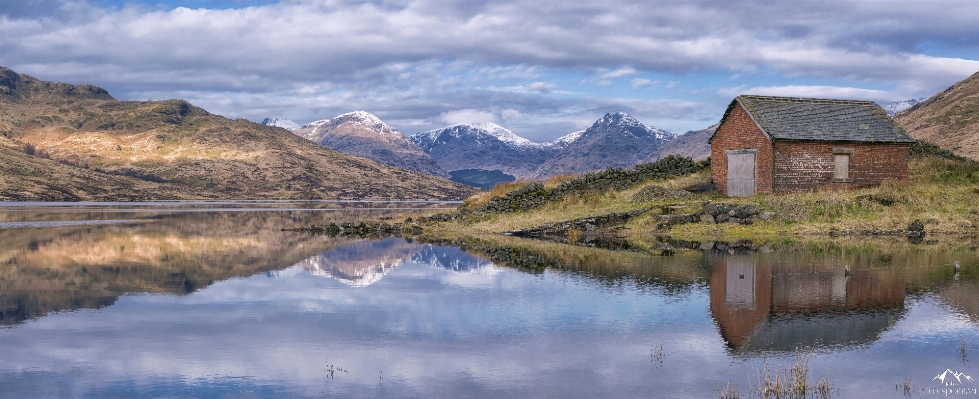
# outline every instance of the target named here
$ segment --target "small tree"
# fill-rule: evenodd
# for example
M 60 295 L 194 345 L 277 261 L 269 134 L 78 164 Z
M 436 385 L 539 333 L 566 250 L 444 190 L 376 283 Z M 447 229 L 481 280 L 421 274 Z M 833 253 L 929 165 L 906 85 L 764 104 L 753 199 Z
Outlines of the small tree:
M 25 153 L 29 155 L 34 155 L 35 153 L 35 149 L 36 149 L 35 145 L 31 143 L 27 143 L 26 145 L 25 143 L 24 149 Z

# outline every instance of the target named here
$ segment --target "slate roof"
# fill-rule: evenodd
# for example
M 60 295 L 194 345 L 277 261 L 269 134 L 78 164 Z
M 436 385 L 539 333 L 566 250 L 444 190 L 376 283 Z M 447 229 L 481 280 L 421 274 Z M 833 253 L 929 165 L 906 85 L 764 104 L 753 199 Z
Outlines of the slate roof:
M 870 142 L 885 143 L 911 143 L 915 141 L 902 127 L 892 120 L 880 106 L 870 101 L 858 101 L 740 95 L 732 101 L 721 120 L 721 125 L 738 103 L 742 105 L 772 140 Z

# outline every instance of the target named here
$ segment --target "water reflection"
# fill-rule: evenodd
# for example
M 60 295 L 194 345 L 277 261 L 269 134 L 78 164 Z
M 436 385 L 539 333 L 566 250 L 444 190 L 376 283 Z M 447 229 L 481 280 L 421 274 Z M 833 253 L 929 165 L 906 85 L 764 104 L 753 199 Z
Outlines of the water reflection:
M 389 237 L 378 240 L 364 240 L 342 245 L 309 258 L 297 264 L 313 275 L 332 278 L 350 286 L 365 287 L 380 281 L 384 276 L 402 265 L 407 261 L 458 272 L 470 272 L 493 263 L 475 257 L 454 247 L 440 247 L 415 243 L 412 238 Z
M 405 213 L 404 204 L 314 203 L 313 209 L 298 209 L 296 203 L 276 203 L 264 208 L 258 203 L 201 203 L 190 207 L 193 212 L 180 212 L 179 204 L 169 203 L 164 210 L 158 206 L 125 203 L 116 208 L 103 205 L 44 207 L 19 206 L 11 207 L 0 206 L 0 219 L 7 226 L 0 229 L 0 325 L 11 325 L 59 311 L 102 308 L 113 304 L 119 296 L 129 293 L 161 293 L 185 295 L 218 281 L 286 268 L 325 249 L 354 241 L 350 239 L 280 233 L 280 229 L 317 221 L 349 221 L 358 218 L 395 216 Z M 409 204 L 413 209 L 423 205 Z
M 819 244 L 732 251 L 673 249 L 668 254 L 613 251 L 497 236 L 367 240 L 279 232 L 278 228 L 311 216 L 288 211 L 240 214 L 174 214 L 132 224 L 65 226 L 0 232 L 0 291 L 7 327 L 0 329 L 0 383 L 5 397 L 448 397 L 713 397 L 726 380 L 739 381 L 744 395 L 761 362 L 790 358 L 797 347 L 817 351 L 810 366 L 815 377 L 830 370 L 844 397 L 886 397 L 908 377 L 921 387 L 947 367 L 978 376 L 957 349 L 962 341 L 979 342 L 979 261 L 974 250 L 890 244 L 877 247 Z M 323 372 L 332 365 L 346 371 L 329 377 Z M 57 312 L 91 308 L 99 311 Z
M 873 342 L 904 314 L 905 274 L 885 269 L 856 268 L 847 273 L 845 265 L 815 256 L 788 260 L 776 254 L 757 253 L 732 255 L 708 253 L 706 257 L 712 268 L 710 287 L 710 309 L 726 342 L 737 353 L 765 351 L 794 351 L 799 348 L 857 345 Z

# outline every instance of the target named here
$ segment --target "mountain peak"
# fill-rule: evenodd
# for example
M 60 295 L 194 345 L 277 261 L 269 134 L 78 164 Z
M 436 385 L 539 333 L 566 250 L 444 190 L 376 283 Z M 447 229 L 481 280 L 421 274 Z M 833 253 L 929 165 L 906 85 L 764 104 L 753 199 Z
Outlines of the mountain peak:
M 529 140 L 514 134 L 509 130 L 498 125 L 492 122 L 478 122 L 480 123 L 461 124 L 457 124 L 412 135 L 410 139 L 416 143 L 444 141 L 448 137 L 454 138 L 463 138 L 477 141 L 484 140 L 489 137 L 509 145 L 518 146 L 531 146 L 540 145 Z M 424 148 L 426 145 L 419 144 Z M 449 136 L 442 138 L 446 134 Z
M 265 118 L 261 123 L 262 125 L 280 127 L 288 130 L 293 131 L 300 128 L 300 125 L 293 121 L 289 119 L 271 117 L 273 118 Z
M 562 146 L 566 146 L 576 141 L 584 134 L 585 130 L 580 130 L 566 135 L 559 138 L 551 142 L 552 145 Z
M 616 112 L 614 113 L 608 113 L 594 123 L 584 134 L 588 136 L 590 131 L 606 131 L 608 130 L 619 131 L 625 134 L 631 134 L 635 136 L 659 140 L 668 140 L 677 136 L 667 131 L 646 125 L 624 112 Z
M 355 111 L 342 114 L 330 119 L 325 119 L 312 122 L 302 126 L 303 128 L 312 127 L 314 131 L 321 127 L 335 127 L 346 124 L 357 124 L 382 135 L 395 133 L 396 134 L 402 134 L 385 123 L 374 115 L 365 111 Z

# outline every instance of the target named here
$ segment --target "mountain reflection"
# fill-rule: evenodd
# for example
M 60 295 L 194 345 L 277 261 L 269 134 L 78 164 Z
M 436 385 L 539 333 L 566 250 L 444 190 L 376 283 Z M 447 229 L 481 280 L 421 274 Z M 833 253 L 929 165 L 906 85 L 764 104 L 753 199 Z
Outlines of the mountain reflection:
M 396 236 L 378 240 L 364 240 L 339 246 L 309 258 L 297 264 L 313 275 L 332 278 L 353 287 L 366 287 L 379 281 L 387 274 L 408 262 L 426 264 L 432 267 L 465 273 L 493 263 L 479 259 L 454 247 L 438 247 L 427 244 L 419 244 Z
M 124 218 L 139 219 L 133 223 L 78 225 L 38 228 L 0 229 L 0 325 L 13 325 L 54 312 L 100 308 L 114 304 L 119 297 L 128 293 L 147 293 L 188 294 L 218 281 L 285 268 L 326 248 L 349 242 L 351 239 L 281 233 L 278 229 L 310 219 L 310 213 L 301 211 L 278 212 L 240 212 L 164 214 L 145 213 L 124 214 Z M 78 214 L 53 212 L 39 215 L 36 219 L 62 220 L 76 218 Z M 1 219 L 26 219 L 31 213 L 7 214 Z M 119 214 L 108 213 L 98 216 L 112 219 L 119 218 Z

